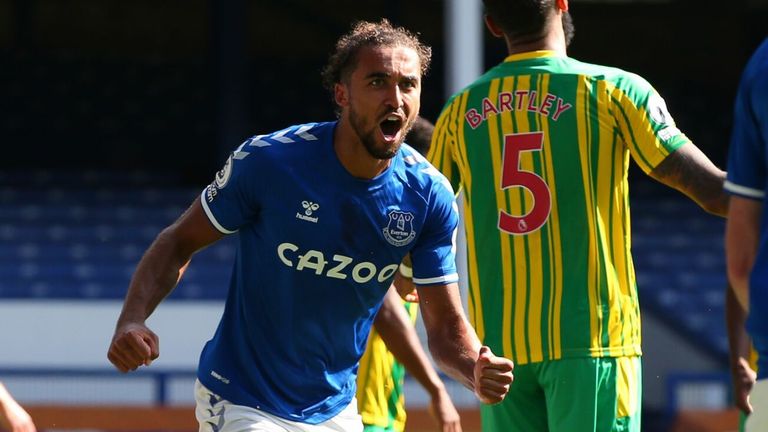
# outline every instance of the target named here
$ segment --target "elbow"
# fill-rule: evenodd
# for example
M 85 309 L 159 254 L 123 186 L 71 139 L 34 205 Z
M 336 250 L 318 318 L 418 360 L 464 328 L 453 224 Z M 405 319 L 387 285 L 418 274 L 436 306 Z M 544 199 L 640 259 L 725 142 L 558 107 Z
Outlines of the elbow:
M 745 242 L 745 237 L 735 232 L 731 229 L 733 220 L 729 219 L 726 227 L 725 252 L 727 276 L 734 289 L 737 294 L 741 289 L 746 289 L 749 283 L 749 279 L 755 262 L 755 255 L 747 242 Z
M 728 200 L 727 196 L 700 203 L 700 206 L 707 212 L 713 215 L 723 217 L 727 217 L 728 207 Z
M 728 278 L 735 293 L 741 291 L 747 287 L 749 283 L 750 268 L 745 263 L 729 263 L 728 270 L 727 268 Z
M 729 260 L 727 268 L 727 272 L 730 285 L 736 298 L 746 312 L 748 310 L 749 288 L 749 282 L 751 270 L 751 267 L 747 261 L 742 261 L 734 262 L 734 260 Z
M 381 333 L 386 334 L 386 332 L 392 328 L 393 315 L 385 308 L 381 307 L 374 318 L 373 325 L 377 332 Z
M 715 186 L 708 188 L 714 192 L 709 198 L 704 200 L 701 204 L 701 207 L 706 211 L 711 214 L 722 217 L 727 217 L 730 199 L 730 197 L 725 191 L 724 186 L 726 175 L 726 171 L 720 171 L 716 179 L 713 183 Z
M 163 256 L 173 265 L 179 268 L 182 274 L 189 263 L 195 250 L 184 244 L 177 232 L 175 225 L 171 225 L 162 230 L 157 236 L 147 252 L 147 254 L 158 255 Z

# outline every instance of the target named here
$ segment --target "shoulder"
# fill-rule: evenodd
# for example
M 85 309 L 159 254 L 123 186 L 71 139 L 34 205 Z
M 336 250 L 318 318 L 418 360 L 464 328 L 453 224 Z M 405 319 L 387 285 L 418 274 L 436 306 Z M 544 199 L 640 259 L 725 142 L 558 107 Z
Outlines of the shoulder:
M 756 49 L 754 53 L 751 57 L 745 69 L 749 73 L 755 74 L 757 75 L 766 73 L 768 70 L 768 38 L 766 38 L 764 42 Z
M 760 92 L 762 97 L 768 96 L 768 39 L 766 39 L 754 53 L 745 67 L 740 85 L 744 89 L 748 91 Z
M 586 75 L 597 81 L 603 81 L 625 91 L 641 91 L 646 93 L 654 87 L 643 77 L 636 73 L 616 67 L 589 63 L 570 58 L 567 59 L 573 71 L 581 75 Z
M 399 151 L 397 157 L 401 158 L 403 163 L 403 167 L 400 173 L 401 178 L 408 187 L 415 190 L 419 193 L 426 197 L 435 194 L 453 199 L 454 193 L 452 186 L 445 176 L 429 162 L 417 151 L 404 142 Z
M 640 111 L 649 113 L 652 120 L 660 124 L 669 124 L 674 126 L 674 122 L 669 112 L 664 99 L 648 80 L 636 73 L 624 70 L 619 68 L 586 63 L 572 60 L 594 83 L 600 83 L 599 89 L 607 94 L 610 106 L 618 107 L 617 111 L 610 111 L 616 113 L 621 112 L 623 116 L 630 112 Z
M 239 160 L 249 159 L 254 160 L 268 160 L 295 155 L 307 154 L 312 148 L 311 144 L 318 144 L 332 139 L 336 122 L 325 122 L 321 123 L 310 123 L 295 125 L 271 133 L 255 135 L 244 141 L 235 151 L 233 155 L 234 159 Z M 248 157 L 257 153 L 260 157 Z

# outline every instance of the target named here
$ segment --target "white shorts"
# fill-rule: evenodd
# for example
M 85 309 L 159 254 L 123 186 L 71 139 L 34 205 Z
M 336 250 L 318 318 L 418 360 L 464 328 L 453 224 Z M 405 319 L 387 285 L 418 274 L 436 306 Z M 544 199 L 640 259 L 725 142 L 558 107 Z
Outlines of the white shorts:
M 749 396 L 749 400 L 753 408 L 753 412 L 747 417 L 745 425 L 745 432 L 763 432 L 768 431 L 768 379 L 762 379 L 755 382 Z
M 355 399 L 341 412 L 328 420 L 316 425 L 298 422 L 290 421 L 251 407 L 233 404 L 213 393 L 196 379 L 195 388 L 195 394 L 196 406 L 195 413 L 199 426 L 199 432 L 363 432 L 362 420 L 357 410 L 357 403 Z

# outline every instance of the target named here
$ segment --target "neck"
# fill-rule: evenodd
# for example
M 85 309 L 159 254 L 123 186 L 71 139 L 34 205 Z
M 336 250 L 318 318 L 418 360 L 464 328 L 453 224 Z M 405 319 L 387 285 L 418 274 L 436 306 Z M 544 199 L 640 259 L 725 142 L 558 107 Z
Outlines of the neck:
M 353 177 L 361 179 L 369 180 L 374 178 L 386 170 L 391 163 L 391 159 L 378 159 L 371 156 L 364 146 L 360 138 L 347 119 L 342 117 L 339 121 L 334 134 L 334 140 L 333 144 L 334 150 L 338 159 L 342 165 Z
M 521 41 L 513 39 L 505 35 L 504 37 L 508 50 L 509 55 L 511 55 L 534 51 L 547 50 L 554 51 L 562 56 L 566 55 L 566 44 L 562 21 L 562 12 L 549 19 L 543 37 L 534 41 Z

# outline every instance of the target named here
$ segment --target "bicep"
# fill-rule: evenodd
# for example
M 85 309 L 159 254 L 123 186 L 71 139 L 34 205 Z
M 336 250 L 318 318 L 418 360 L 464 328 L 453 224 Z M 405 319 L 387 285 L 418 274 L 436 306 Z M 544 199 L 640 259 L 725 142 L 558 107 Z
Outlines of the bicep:
M 170 226 L 165 230 L 165 234 L 172 237 L 174 243 L 178 251 L 179 255 L 188 257 L 225 236 L 215 228 L 203 208 L 200 197 L 197 198 L 186 211 Z
M 692 143 L 686 143 L 667 157 L 650 171 L 650 176 L 658 181 L 683 193 L 696 202 L 709 212 L 724 216 L 727 209 L 728 200 L 723 189 L 723 185 L 725 178 L 725 172 L 716 167 L 705 154 Z
M 728 212 L 728 217 L 726 223 L 725 243 L 729 266 L 750 264 L 750 268 L 757 252 L 759 235 L 760 223 L 762 212 L 762 202 L 738 196 L 732 196 Z
M 758 246 L 760 219 L 762 211 L 762 202 L 737 196 L 732 196 L 726 224 L 725 245 L 727 270 L 729 281 L 739 302 L 746 312 L 749 308 L 749 279 L 754 263 Z

